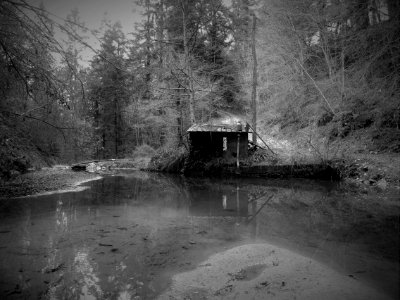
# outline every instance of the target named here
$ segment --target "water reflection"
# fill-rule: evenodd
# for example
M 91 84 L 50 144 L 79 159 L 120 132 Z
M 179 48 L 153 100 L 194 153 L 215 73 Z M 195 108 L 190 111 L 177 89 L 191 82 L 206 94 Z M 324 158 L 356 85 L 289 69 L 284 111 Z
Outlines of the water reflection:
M 204 189 L 189 188 L 188 190 L 189 196 L 191 200 L 188 204 L 189 208 L 189 214 L 193 216 L 203 216 L 207 217 L 216 216 L 225 216 L 248 217 L 248 200 L 245 191 L 241 191 L 238 185 L 236 188 L 219 186 L 216 190 L 210 190 L 206 195 Z
M 280 181 L 188 178 L 136 172 L 128 175 L 111 177 L 88 183 L 91 189 L 76 193 L 57 194 L 34 198 L 4 201 L 0 208 L 0 295 L 19 298 L 129 299 L 134 298 L 141 299 L 152 298 L 169 284 L 160 274 L 169 270 L 190 267 L 193 261 L 221 248 L 251 241 L 266 241 L 292 250 L 325 263 L 338 270 L 364 279 L 392 295 L 397 296 L 399 236 L 398 205 L 381 205 L 368 198 L 377 195 L 363 195 L 341 190 L 332 184 L 303 181 Z

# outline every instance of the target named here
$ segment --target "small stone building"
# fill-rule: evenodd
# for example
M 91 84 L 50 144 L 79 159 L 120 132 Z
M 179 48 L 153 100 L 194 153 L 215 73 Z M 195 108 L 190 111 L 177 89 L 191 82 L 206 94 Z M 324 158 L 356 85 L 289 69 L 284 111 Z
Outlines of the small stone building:
M 196 124 L 192 126 L 187 130 L 189 135 L 190 145 L 190 153 L 195 157 L 214 158 L 219 157 L 229 159 L 235 158 L 236 159 L 238 151 L 238 145 L 239 147 L 239 159 L 247 158 L 248 154 L 248 139 L 249 133 L 248 126 L 244 126 L 240 123 L 220 123 Z

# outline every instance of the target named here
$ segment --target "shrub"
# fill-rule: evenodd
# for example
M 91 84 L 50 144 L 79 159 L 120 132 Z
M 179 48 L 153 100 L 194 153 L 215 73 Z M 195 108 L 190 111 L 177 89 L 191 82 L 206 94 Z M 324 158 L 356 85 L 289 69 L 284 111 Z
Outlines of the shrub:
M 150 146 L 146 144 L 141 144 L 143 145 L 138 146 L 134 149 L 132 153 L 132 157 L 133 159 L 145 157 L 152 157 L 156 154 L 156 150 Z

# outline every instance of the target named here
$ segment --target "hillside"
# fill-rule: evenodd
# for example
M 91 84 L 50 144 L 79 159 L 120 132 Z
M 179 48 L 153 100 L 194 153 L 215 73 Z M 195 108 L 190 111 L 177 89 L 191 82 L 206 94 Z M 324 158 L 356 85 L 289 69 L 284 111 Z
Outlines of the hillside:
M 256 46 L 258 74 L 258 86 L 257 129 L 266 141 L 276 148 L 284 161 L 295 163 L 314 161 L 343 160 L 350 168 L 358 168 L 356 177 L 363 181 L 377 181 L 388 174 L 389 181 L 398 182 L 399 174 L 395 164 L 399 162 L 400 144 L 400 72 L 400 57 L 392 52 L 400 46 L 399 18 L 389 18 L 381 11 L 387 5 L 380 0 L 380 8 L 370 8 L 368 16 L 366 5 L 352 8 L 350 3 L 313 4 L 307 1 L 265 1 L 257 12 Z M 248 56 L 247 67 L 241 72 L 247 99 L 251 97 L 253 78 L 251 74 L 255 60 Z M 354 26 L 342 26 L 346 19 L 352 21 Z M 248 107 L 249 117 L 254 112 Z

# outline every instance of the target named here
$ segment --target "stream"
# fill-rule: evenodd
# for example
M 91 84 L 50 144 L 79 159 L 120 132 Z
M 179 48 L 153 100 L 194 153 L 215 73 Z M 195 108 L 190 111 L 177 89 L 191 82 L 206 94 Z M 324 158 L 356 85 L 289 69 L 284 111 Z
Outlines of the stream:
M 364 191 L 349 188 L 337 183 L 305 180 L 215 179 L 192 178 L 135 171 L 85 183 L 86 189 L 78 192 L 56 193 L 48 195 L 5 200 L 0 203 L 0 299 L 155 299 L 171 286 L 174 276 L 194 269 L 212 255 L 240 246 L 268 243 L 280 249 L 285 249 L 319 263 L 355 282 L 360 282 L 392 299 L 399 298 L 399 226 L 400 204 L 398 192 Z M 255 266 L 249 279 L 254 280 L 262 270 Z M 186 299 L 204 299 L 193 296 Z

